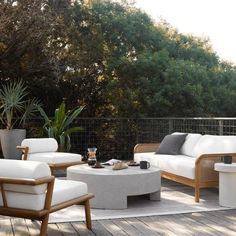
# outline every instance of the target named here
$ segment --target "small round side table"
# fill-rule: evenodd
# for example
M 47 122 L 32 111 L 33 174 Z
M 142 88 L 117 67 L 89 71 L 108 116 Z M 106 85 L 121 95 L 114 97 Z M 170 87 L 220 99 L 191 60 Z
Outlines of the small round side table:
M 228 207 L 236 207 L 236 163 L 228 164 L 220 163 L 216 163 L 215 166 L 215 170 L 218 171 L 219 171 L 219 203 L 221 206 Z

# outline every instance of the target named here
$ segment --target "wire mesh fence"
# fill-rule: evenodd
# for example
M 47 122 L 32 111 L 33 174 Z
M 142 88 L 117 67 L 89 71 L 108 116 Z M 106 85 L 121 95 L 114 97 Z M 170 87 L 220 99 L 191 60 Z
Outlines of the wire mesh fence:
M 98 147 L 98 157 L 101 160 L 107 160 L 112 158 L 124 160 L 125 159 L 132 159 L 133 155 L 133 149 L 136 143 L 141 143 L 160 142 L 164 137 L 164 136 L 173 132 L 182 132 L 195 133 L 219 135 L 236 135 L 236 118 L 141 118 L 137 119 L 131 118 L 80 118 L 75 121 L 74 125 L 79 125 L 84 129 L 80 132 L 78 132 L 71 135 L 72 148 L 70 152 L 74 152 L 86 155 L 88 147 Z M 33 119 L 28 124 L 27 137 L 42 137 L 46 135 L 42 133 L 43 119 Z

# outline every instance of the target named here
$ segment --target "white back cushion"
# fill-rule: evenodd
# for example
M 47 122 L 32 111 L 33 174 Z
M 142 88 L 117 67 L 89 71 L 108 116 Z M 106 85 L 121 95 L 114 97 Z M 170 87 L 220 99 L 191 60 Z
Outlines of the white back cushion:
M 188 133 L 188 134 L 185 139 L 185 141 L 181 148 L 180 149 L 179 153 L 183 155 L 192 156 L 190 157 L 195 157 L 195 153 L 193 152 L 194 148 L 198 141 L 202 136 L 201 134 L 195 133 Z M 176 134 L 184 134 L 182 133 L 177 132 L 173 133 L 173 135 Z
M 226 153 L 236 153 L 236 136 L 227 136 L 207 135 L 203 135 L 198 141 L 194 148 L 193 153 L 195 157 L 198 157 L 203 154 Z
M 29 179 L 35 179 L 52 176 L 51 175 L 51 173 L 50 169 L 46 163 L 31 161 L 13 160 L 9 160 L 4 159 L 0 160 L 0 176 L 3 177 L 11 178 L 24 179 L 24 178 Z M 45 184 L 40 185 L 36 186 L 14 185 L 10 184 L 5 184 L 3 189 L 10 191 L 26 193 L 35 194 L 40 194 L 45 192 L 46 190 L 47 185 Z
M 49 152 L 53 152 L 57 151 L 58 147 L 57 141 L 53 138 L 31 138 L 29 139 L 24 139 L 21 144 L 22 146 L 26 146 L 29 147 L 29 153 Z

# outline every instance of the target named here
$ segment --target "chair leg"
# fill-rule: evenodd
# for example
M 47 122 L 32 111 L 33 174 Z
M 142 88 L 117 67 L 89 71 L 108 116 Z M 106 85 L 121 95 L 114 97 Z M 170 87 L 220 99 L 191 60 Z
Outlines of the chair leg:
M 84 204 L 85 210 L 86 224 L 87 228 L 91 230 L 92 228 L 91 218 L 90 205 L 89 200 L 90 199 L 86 200 Z
M 195 186 L 195 202 L 199 202 L 200 196 L 200 190 L 199 186 Z
M 42 222 L 40 232 L 40 236 L 46 236 L 47 232 L 48 225 L 49 215 L 50 214 L 46 214 L 43 219 Z

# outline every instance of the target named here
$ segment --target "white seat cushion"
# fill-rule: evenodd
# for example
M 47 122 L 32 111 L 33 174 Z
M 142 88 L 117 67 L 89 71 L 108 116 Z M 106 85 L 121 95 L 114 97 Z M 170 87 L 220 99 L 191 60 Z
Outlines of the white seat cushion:
M 41 162 L 37 162 L 27 161 L 27 162 L 20 160 L 10 160 L 2 159 L 4 160 L 0 160 L 0 176 L 3 177 L 16 178 L 20 179 L 21 178 L 31 179 L 35 179 L 52 176 L 51 175 L 51 173 L 50 169 L 47 164 Z M 30 186 L 18 185 L 6 184 L 8 185 L 4 185 L 5 189 L 11 191 L 27 193 L 38 194 L 44 193 L 46 189 L 46 184 L 35 186 Z
M 60 180 L 56 179 L 55 181 L 53 194 L 52 201 L 52 206 L 56 205 L 60 203 L 68 201 L 87 194 L 88 192 L 87 184 L 83 182 L 78 181 L 66 180 Z
M 87 194 L 87 184 L 82 182 L 77 181 L 63 180 L 58 180 L 56 179 L 55 181 L 52 199 L 52 206 L 68 201 Z M 37 195 L 33 194 L 29 194 L 17 192 L 6 191 L 6 195 L 8 206 L 11 207 L 22 209 L 35 210 L 41 210 L 44 208 L 45 198 L 45 194 L 39 194 Z M 0 206 L 3 206 L 3 203 L 1 193 L 0 196 Z
M 226 153 L 236 153 L 236 136 L 225 136 L 209 135 L 205 135 L 201 137 L 196 144 L 193 151 L 195 157 L 198 157 L 203 154 Z
M 134 156 L 134 160 L 138 162 L 142 161 L 140 160 L 145 160 L 149 162 L 151 166 L 157 167 L 164 171 L 177 175 L 192 179 L 195 179 L 195 158 L 183 155 L 169 155 L 155 154 L 154 152 L 151 152 L 147 153 L 135 153 Z
M 21 144 L 21 146 L 25 146 L 29 147 L 28 153 L 32 153 L 47 152 L 56 152 L 58 148 L 58 146 L 57 141 L 53 138 L 32 138 L 28 139 L 24 139 Z
M 42 152 L 38 153 L 32 153 L 28 155 L 28 160 L 35 161 L 39 161 L 44 162 L 48 164 L 55 164 L 71 162 L 78 162 L 82 160 L 82 156 L 79 154 L 70 153 L 58 152 L 47 152 L 41 153 Z

